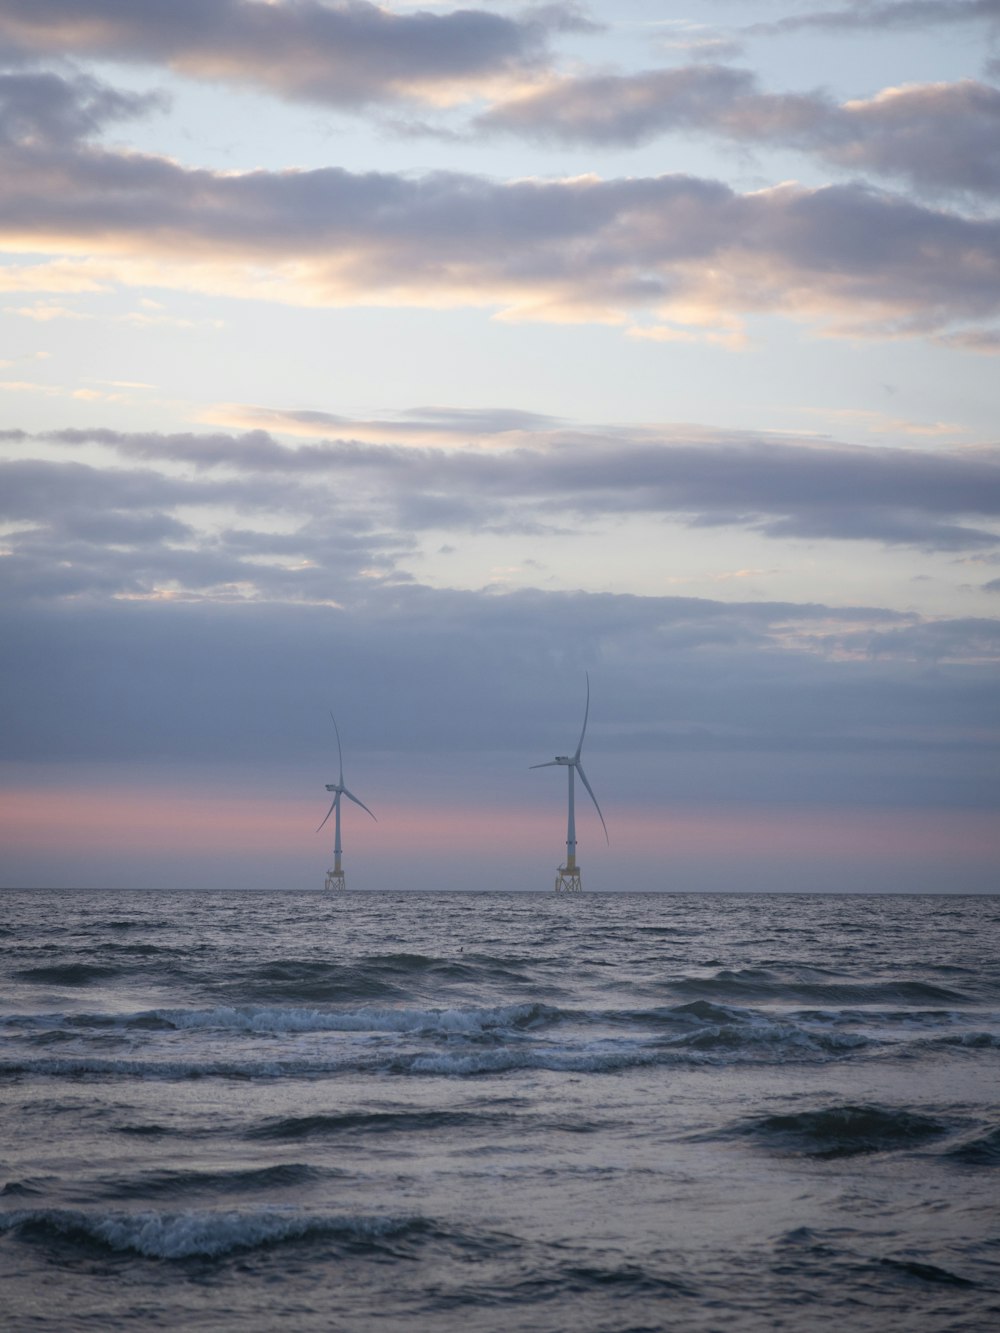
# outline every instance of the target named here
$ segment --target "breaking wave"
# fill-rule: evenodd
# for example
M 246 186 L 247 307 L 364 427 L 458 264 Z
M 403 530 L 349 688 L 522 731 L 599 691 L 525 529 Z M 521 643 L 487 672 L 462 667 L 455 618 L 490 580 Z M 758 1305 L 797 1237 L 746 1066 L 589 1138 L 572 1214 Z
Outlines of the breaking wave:
M 235 1253 L 320 1237 L 374 1250 L 388 1240 L 431 1232 L 433 1225 L 420 1217 L 338 1216 L 312 1213 L 297 1209 L 274 1207 L 251 1211 L 115 1212 L 99 1214 L 61 1208 L 20 1210 L 0 1215 L 0 1230 L 32 1242 L 61 1241 L 156 1259 L 220 1258 Z

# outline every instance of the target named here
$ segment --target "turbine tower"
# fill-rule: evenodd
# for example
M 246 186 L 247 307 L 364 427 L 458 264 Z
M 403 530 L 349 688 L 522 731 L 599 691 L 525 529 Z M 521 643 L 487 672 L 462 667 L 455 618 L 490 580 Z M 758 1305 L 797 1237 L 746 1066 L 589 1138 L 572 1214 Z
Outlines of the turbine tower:
M 323 828 L 332 813 L 335 817 L 334 867 L 326 872 L 325 890 L 345 890 L 345 875 L 342 864 L 341 821 L 341 797 L 345 796 L 363 809 L 375 820 L 375 816 L 362 801 L 346 788 L 344 781 L 342 751 L 339 729 L 331 710 L 330 716 L 334 726 L 337 739 L 339 762 L 339 778 L 337 784 L 326 784 L 326 791 L 334 794 L 332 804 L 316 832 Z
M 586 702 L 584 719 L 579 741 L 574 756 L 559 756 L 547 763 L 529 766 L 533 769 L 552 766 L 562 766 L 568 769 L 568 793 L 567 850 L 566 863 L 556 869 L 555 892 L 578 892 L 582 889 L 580 868 L 576 862 L 575 806 L 574 777 L 577 772 L 581 781 L 592 799 L 605 832 L 606 839 L 610 843 L 605 822 L 596 798 L 583 770 L 580 760 L 589 713 L 589 701 L 590 693 L 588 672 Z

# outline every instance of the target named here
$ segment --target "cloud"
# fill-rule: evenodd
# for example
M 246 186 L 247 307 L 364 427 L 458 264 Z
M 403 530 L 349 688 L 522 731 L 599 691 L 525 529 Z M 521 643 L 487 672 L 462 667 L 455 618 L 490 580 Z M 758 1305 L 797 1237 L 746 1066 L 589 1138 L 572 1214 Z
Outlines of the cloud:
M 548 31 L 590 27 L 569 5 L 539 6 L 515 18 L 466 7 L 442 13 L 425 10 L 403 14 L 360 0 L 335 5 L 308 0 L 274 3 L 255 0 L 173 0 L 168 4 L 123 4 L 116 0 L 7 0 L 0 15 L 0 42 L 34 58 L 58 56 L 162 64 L 187 77 L 246 86 L 289 99 L 348 109 L 407 98 L 439 104 L 479 94 L 494 81 L 510 83 L 543 61 Z
M 0 145 L 18 144 L 28 148 L 52 147 L 94 137 L 110 124 L 143 116 L 166 106 L 163 94 L 122 92 L 88 75 L 30 71 L 0 72 Z
M 114 280 L 113 271 L 108 267 L 99 273 L 88 272 L 88 265 L 84 262 L 70 260 L 33 263 L 6 262 L 0 269 L 0 293 L 34 291 L 73 293 L 91 293 L 106 290 Z
M 982 722 L 997 712 L 996 662 L 963 661 L 963 644 L 978 646 L 981 628 L 967 622 L 926 622 L 883 609 L 715 602 L 703 599 L 543 593 L 461 593 L 405 586 L 378 589 L 347 607 L 118 601 L 107 606 L 5 606 L 0 613 L 0 727 L 4 759 L 38 762 L 153 760 L 161 777 L 169 764 L 237 763 L 270 774 L 276 763 L 295 762 L 305 782 L 327 753 L 321 731 L 331 701 L 348 719 L 355 754 L 382 750 L 415 773 L 442 756 L 503 755 L 512 790 L 524 790 L 528 766 L 565 746 L 567 720 L 577 725 L 583 668 L 591 669 L 593 705 L 588 738 L 590 778 L 600 784 L 616 753 L 621 784 L 599 786 L 603 800 L 646 791 L 656 800 L 766 803 L 985 808 L 997 802 L 997 737 Z M 918 639 L 939 638 L 937 658 Z
M 1000 20 L 1000 0 L 855 0 L 849 7 L 825 10 L 814 13 L 788 16 L 774 22 L 753 24 L 746 31 L 752 34 L 772 34 L 809 28 L 831 31 L 854 31 L 861 30 L 890 31 L 979 23 L 993 24 Z
M 974 80 L 888 88 L 872 98 L 838 104 L 825 93 L 772 94 L 761 91 L 752 72 L 710 64 L 618 75 L 583 75 L 553 79 L 496 105 L 475 122 L 481 131 L 503 131 L 563 142 L 599 145 L 635 145 L 667 132 L 708 132 L 740 144 L 798 149 L 843 168 L 906 179 L 917 186 L 937 190 L 960 190 L 992 196 L 1000 193 L 1000 89 Z
M 93 146 L 8 143 L 0 156 L 7 186 L 0 214 L 0 241 L 39 254 L 80 255 L 81 273 L 95 278 L 95 256 L 105 276 L 127 284 L 171 283 L 196 290 L 316 305 L 382 304 L 433 307 L 481 306 L 510 319 L 634 322 L 640 313 L 732 339 L 736 314 L 778 312 L 854 337 L 972 334 L 1000 316 L 1000 223 L 930 208 L 856 184 L 810 189 L 791 184 L 741 195 L 718 182 L 689 177 L 494 181 L 473 175 L 439 172 L 421 177 L 334 169 L 232 173 L 188 169 L 164 158 L 104 151 Z
M 585 525 L 634 514 L 775 530 L 785 520 L 812 535 L 896 537 L 949 548 L 956 529 L 974 549 L 978 532 L 955 521 L 969 512 L 994 525 L 1000 505 L 1000 461 L 992 450 L 881 450 L 692 428 L 581 428 L 522 413 L 435 407 L 399 414 L 401 437 L 382 444 L 352 440 L 352 419 L 339 417 L 346 438 L 284 444 L 264 431 L 167 435 L 76 429 L 39 436 L 49 458 L 32 458 L 33 438 L 7 431 L 7 451 L 18 455 L 0 469 L 4 537 L 0 566 L 0 727 L 7 759 L 46 762 L 74 759 L 265 763 L 316 758 L 316 723 L 335 696 L 350 700 L 353 730 L 368 747 L 412 755 L 497 750 L 529 762 L 563 743 L 552 720 L 564 715 L 567 685 L 589 665 L 602 700 L 588 736 L 592 750 L 658 758 L 707 800 L 786 799 L 979 807 L 996 798 L 996 739 L 985 721 L 996 714 L 1000 627 L 996 620 L 921 616 L 884 607 L 491 588 L 469 592 L 421 585 L 406 570 L 420 524 L 476 529 L 543 516 L 556 507 Z M 404 438 L 421 421 L 444 441 L 434 447 Z M 51 461 L 60 448 L 105 462 Z M 460 438 L 460 422 L 482 433 L 469 445 Z
M 97 467 L 77 462 L 59 463 L 28 458 L 0 463 L 0 520 L 14 528 L 5 539 L 0 575 L 7 597 L 33 600 L 183 597 L 219 601 L 252 598 L 327 602 L 375 566 L 392 582 L 404 577 L 393 569 L 399 554 L 413 544 L 406 536 L 373 529 L 371 517 L 339 502 L 333 491 L 321 492 L 292 480 L 242 478 L 209 481 L 173 476 L 149 469 Z
M 525 434 L 553 428 L 559 423 L 554 417 L 512 408 L 461 409 L 434 406 L 410 409 L 393 417 L 358 419 L 317 410 L 283 410 L 250 405 L 226 404 L 207 409 L 202 417 L 206 422 L 239 428 L 273 430 L 286 434 L 309 437 L 336 437 L 377 443 L 396 441 L 423 444 L 453 445 L 477 441 L 488 443 L 519 441 Z
M 1000 89 L 971 79 L 956 82 L 888 88 L 872 99 L 848 102 L 840 111 L 849 132 L 843 134 L 841 142 L 822 151 L 827 159 L 849 168 L 906 177 L 915 184 L 944 189 L 956 189 L 993 196 L 1000 194 Z
M 861 541 L 933 552 L 991 552 L 1000 548 L 1000 455 L 989 449 L 927 450 L 868 448 L 694 428 L 526 428 L 520 414 L 469 413 L 478 422 L 513 430 L 464 442 L 448 436 L 441 445 L 362 442 L 344 417 L 341 438 L 291 446 L 264 432 L 169 435 L 74 429 L 39 437 L 50 446 L 107 451 L 109 465 L 24 459 L 0 464 L 4 498 L 0 518 L 29 526 L 10 535 L 0 573 L 17 597 L 174 595 L 200 599 L 239 597 L 301 601 L 343 601 L 376 584 L 414 578 L 419 534 L 545 532 L 555 537 L 554 514 L 564 531 L 602 533 L 625 517 L 642 517 L 697 528 L 733 528 L 775 539 Z M 452 424 L 447 409 L 436 408 L 434 421 Z M 21 439 L 17 451 L 29 455 L 32 441 Z M 399 420 L 404 433 L 418 412 Z M 111 535 L 100 543 L 101 521 Z
M 763 123 L 765 108 L 774 131 L 792 132 L 799 125 L 809 126 L 823 111 L 809 96 L 769 96 L 759 93 L 753 73 L 723 65 L 700 65 L 628 73 L 555 77 L 489 109 L 475 122 L 483 130 L 504 130 L 567 142 L 620 145 L 641 143 L 665 131 L 699 128 L 720 130 L 735 124 L 740 110 L 746 116 L 753 107 Z

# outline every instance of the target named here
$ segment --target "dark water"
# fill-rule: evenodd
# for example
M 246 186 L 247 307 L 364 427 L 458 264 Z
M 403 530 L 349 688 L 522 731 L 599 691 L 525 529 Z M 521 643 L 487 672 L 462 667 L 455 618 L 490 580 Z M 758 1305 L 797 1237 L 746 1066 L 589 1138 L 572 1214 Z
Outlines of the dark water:
M 553 1330 L 847 1330 L 974 1331 L 1000 1326 L 1000 1112 L 1000 899 L 950 897 L 344 895 L 0 892 L 0 1298 L 7 1329 Z

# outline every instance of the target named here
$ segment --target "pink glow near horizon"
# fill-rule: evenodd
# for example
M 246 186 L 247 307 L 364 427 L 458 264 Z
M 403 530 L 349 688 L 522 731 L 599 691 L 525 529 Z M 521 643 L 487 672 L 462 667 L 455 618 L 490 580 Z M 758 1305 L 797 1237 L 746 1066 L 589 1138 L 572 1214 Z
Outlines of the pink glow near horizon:
M 1000 855 L 1000 829 L 987 811 L 868 810 L 674 806 L 668 809 L 608 813 L 613 845 L 608 850 L 599 831 L 579 825 L 581 855 L 622 861 L 678 858 L 732 861 L 819 857 L 836 862 L 918 860 L 976 863 Z M 0 841 L 11 853 L 96 854 L 115 850 L 161 856 L 257 852 L 323 858 L 332 842 L 332 822 L 318 835 L 315 831 L 325 809 L 315 802 L 286 797 L 216 796 L 166 789 L 104 788 L 94 791 L 30 788 L 5 792 L 0 813 Z M 504 857 L 514 835 L 519 851 L 559 855 L 564 845 L 564 826 L 551 809 L 408 804 L 379 806 L 377 825 L 352 808 L 345 812 L 345 847 L 389 857 L 420 855 Z

